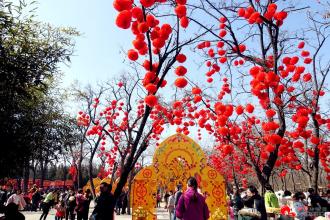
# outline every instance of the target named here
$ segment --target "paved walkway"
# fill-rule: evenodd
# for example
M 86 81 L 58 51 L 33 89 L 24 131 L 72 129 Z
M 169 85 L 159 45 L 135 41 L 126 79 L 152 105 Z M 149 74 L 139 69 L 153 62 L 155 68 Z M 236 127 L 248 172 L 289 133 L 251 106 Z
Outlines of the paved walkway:
M 25 215 L 25 219 L 28 220 L 39 220 L 40 217 L 42 213 L 41 211 L 39 212 L 21 212 Z M 160 220 L 169 220 L 169 216 L 167 211 L 163 208 L 159 208 L 158 210 L 157 208 L 157 219 Z M 132 216 L 128 215 L 116 215 L 115 218 L 115 220 L 131 220 L 132 218 Z M 55 211 L 56 210 L 52 209 L 47 217 L 47 220 L 54 220 L 55 218 Z M 92 209 L 89 211 L 92 212 Z

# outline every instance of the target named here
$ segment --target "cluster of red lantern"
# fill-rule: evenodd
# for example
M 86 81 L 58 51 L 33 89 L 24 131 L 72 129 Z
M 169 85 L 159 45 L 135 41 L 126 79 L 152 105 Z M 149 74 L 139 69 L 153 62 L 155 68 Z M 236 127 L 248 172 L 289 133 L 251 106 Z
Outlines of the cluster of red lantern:
M 177 6 L 176 6 L 174 11 L 177 16 L 180 20 L 180 23 L 181 27 L 186 28 L 187 28 L 189 24 L 189 20 L 187 16 L 187 8 L 186 6 L 187 0 L 176 0 L 176 2 Z
M 274 3 L 272 3 L 268 5 L 267 10 L 263 15 L 263 16 L 251 6 L 245 9 L 246 8 L 240 8 L 237 13 L 239 17 L 242 17 L 246 19 L 251 24 L 256 24 L 254 23 L 260 24 L 264 22 L 264 19 L 270 21 L 275 20 L 277 25 L 279 26 L 283 24 L 283 22 L 287 17 L 287 12 L 283 11 L 277 11 L 277 5 Z

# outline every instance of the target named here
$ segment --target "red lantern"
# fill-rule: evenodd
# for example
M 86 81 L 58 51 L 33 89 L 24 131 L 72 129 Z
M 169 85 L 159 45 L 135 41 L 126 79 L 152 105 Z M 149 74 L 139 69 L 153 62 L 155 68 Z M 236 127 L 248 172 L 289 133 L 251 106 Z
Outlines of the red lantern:
M 187 2 L 187 0 L 176 0 L 176 3 L 180 5 L 185 5 Z
M 202 92 L 200 88 L 196 87 L 192 88 L 192 94 L 197 95 L 201 93 Z
M 298 45 L 299 50 L 300 49 L 304 48 L 305 44 L 305 42 L 301 41 Z
M 128 58 L 133 61 L 136 61 L 137 60 L 139 56 L 137 52 L 133 49 L 129 49 L 131 50 L 128 50 Z
M 187 72 L 187 69 L 183 66 L 178 66 L 175 71 L 176 75 L 180 76 L 184 76 Z
M 276 115 L 276 111 L 272 109 L 268 109 L 266 112 L 267 117 L 270 118 L 274 117 Z
M 175 12 L 178 17 L 181 18 L 186 16 L 186 12 L 187 10 L 185 5 L 179 5 L 175 8 Z
M 145 103 L 150 107 L 154 107 L 158 102 L 158 100 L 156 96 L 154 95 L 149 95 L 145 97 Z
M 153 4 L 154 6 L 155 0 L 140 0 L 140 3 L 145 7 L 151 7 Z
M 245 109 L 247 109 L 245 110 L 249 113 L 253 113 L 254 109 L 254 106 L 251 104 L 247 104 Z
M 180 77 L 176 79 L 175 82 L 175 86 L 179 88 L 184 88 L 188 83 L 188 82 L 185 78 L 181 77 Z
M 127 10 L 123 10 L 125 11 L 121 11 L 118 15 L 116 19 L 116 25 L 121 28 L 123 29 L 127 29 L 130 28 L 131 24 L 132 16 L 131 12 Z
M 184 16 L 180 18 L 180 24 L 182 28 L 187 28 L 189 24 L 189 19 L 185 16 Z
M 183 54 L 178 54 L 176 58 L 176 60 L 180 63 L 184 63 L 186 60 L 186 56 Z
M 129 10 L 132 8 L 132 2 L 133 4 L 132 0 L 114 0 L 113 5 L 116 10 L 120 12 L 120 11 Z
M 151 83 L 150 83 L 145 86 L 145 87 L 148 92 L 152 94 L 154 94 L 157 90 L 157 86 L 155 84 Z

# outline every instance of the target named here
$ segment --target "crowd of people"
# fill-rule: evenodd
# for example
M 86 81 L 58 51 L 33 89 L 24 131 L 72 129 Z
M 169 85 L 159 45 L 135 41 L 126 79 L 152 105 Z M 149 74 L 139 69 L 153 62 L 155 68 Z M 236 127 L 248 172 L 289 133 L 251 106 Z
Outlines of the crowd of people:
M 253 186 L 248 187 L 248 189 L 239 189 L 233 188 L 233 189 L 229 196 L 231 219 L 259 219 L 263 220 L 270 219 L 295 219 L 304 220 L 313 219 L 317 217 L 324 216 L 326 212 L 330 211 L 330 193 L 329 189 L 324 197 L 322 197 L 311 188 L 305 192 L 296 192 L 293 194 L 289 191 L 275 193 L 270 185 L 265 186 L 266 191 L 263 197 L 259 194 L 258 190 Z M 251 215 L 244 216 L 244 212 L 246 208 L 255 209 L 257 213 L 256 215 L 260 214 L 260 216 L 255 216 L 251 218 Z
M 100 192 L 95 201 L 95 206 L 93 212 L 89 215 L 90 204 L 93 199 L 93 197 L 90 190 L 88 188 L 85 192 L 81 189 L 74 191 L 71 189 L 55 189 L 51 188 L 47 190 L 39 189 L 35 185 L 30 189 L 28 193 L 24 193 L 19 189 L 14 189 L 10 186 L 1 187 L 0 194 L 0 213 L 6 214 L 0 218 L 2 220 L 21 220 L 25 219 L 24 215 L 19 211 L 32 211 L 30 212 L 43 211 L 39 219 L 40 220 L 46 220 L 50 210 L 53 208 L 55 211 L 55 220 L 86 220 L 90 219 L 97 220 L 110 220 L 114 218 L 114 211 L 110 210 L 115 210 L 116 214 L 126 214 L 127 204 L 128 206 L 127 196 L 127 192 L 123 191 L 119 199 L 115 203 L 111 190 L 112 189 L 111 185 L 104 182 L 100 186 Z
M 0 212 L 5 214 L 0 220 L 21 220 L 25 219 L 24 215 L 19 212 L 23 210 L 32 211 L 43 210 L 39 220 L 45 220 L 51 208 L 55 208 L 55 220 L 88 220 L 110 220 L 114 219 L 114 214 L 125 214 L 128 205 L 127 196 L 127 192 L 123 191 L 119 198 L 116 202 L 111 192 L 112 186 L 104 182 L 100 186 L 100 192 L 95 201 L 95 208 L 89 217 L 89 210 L 90 204 L 93 198 L 90 190 L 88 188 L 85 192 L 80 188 L 76 192 L 72 190 L 52 189 L 45 191 L 34 186 L 28 193 L 22 193 L 20 189 L 14 190 L 9 186 L 0 190 Z M 228 219 L 233 220 L 239 219 L 244 220 L 290 219 L 306 220 L 315 219 L 319 216 L 323 216 L 330 211 L 330 189 L 322 197 L 311 188 L 304 192 L 296 192 L 292 194 L 290 191 L 280 191 L 275 193 L 270 185 L 266 185 L 264 196 L 260 194 L 255 186 L 250 186 L 246 189 L 238 189 L 233 187 L 227 197 L 229 206 L 229 215 Z M 187 182 L 187 189 L 184 193 L 183 188 L 181 184 L 177 186 L 175 192 L 171 191 L 166 192 L 164 196 L 165 206 L 169 213 L 170 220 L 202 220 L 209 219 L 210 215 L 206 201 L 207 195 L 200 193 L 197 181 L 194 177 L 190 177 Z M 161 197 L 160 193 L 156 194 L 157 207 L 160 207 Z
M 197 180 L 193 177 L 190 177 L 187 181 L 187 190 L 183 193 L 183 188 L 181 184 L 177 185 L 175 192 L 172 191 L 166 192 L 164 196 L 165 206 L 169 213 L 169 220 L 202 220 L 209 219 L 210 213 L 208 207 L 206 203 L 206 197 L 199 192 Z M 157 196 L 157 204 L 159 200 Z
M 255 186 L 250 186 L 246 189 L 238 189 L 234 187 L 228 195 L 229 213 L 228 219 L 233 220 L 255 220 L 278 219 L 293 219 L 304 220 L 320 218 L 330 211 L 330 190 L 329 190 L 321 196 L 315 192 L 312 188 L 305 192 L 296 192 L 293 194 L 289 191 L 275 193 L 270 185 L 265 185 L 265 192 L 263 196 L 260 194 Z M 164 196 L 165 206 L 169 213 L 169 219 L 172 220 L 180 219 L 185 220 L 200 220 L 208 219 L 209 213 L 205 200 L 207 196 L 200 193 L 197 187 L 197 181 L 193 178 L 189 178 L 187 185 L 187 189 L 184 193 L 182 190 L 182 185 L 178 185 L 175 191 L 165 192 Z

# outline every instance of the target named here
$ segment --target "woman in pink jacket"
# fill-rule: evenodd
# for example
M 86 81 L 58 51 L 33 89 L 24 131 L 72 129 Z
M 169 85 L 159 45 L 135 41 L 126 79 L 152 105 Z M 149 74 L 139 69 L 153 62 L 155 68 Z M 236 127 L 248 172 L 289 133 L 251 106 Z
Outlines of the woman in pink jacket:
M 180 198 L 178 204 L 176 208 L 176 217 L 183 220 L 207 220 L 209 217 L 209 212 L 208 207 L 205 201 L 205 198 L 201 194 L 197 192 L 197 181 L 194 177 L 190 177 L 187 182 L 188 188 L 183 194 Z

